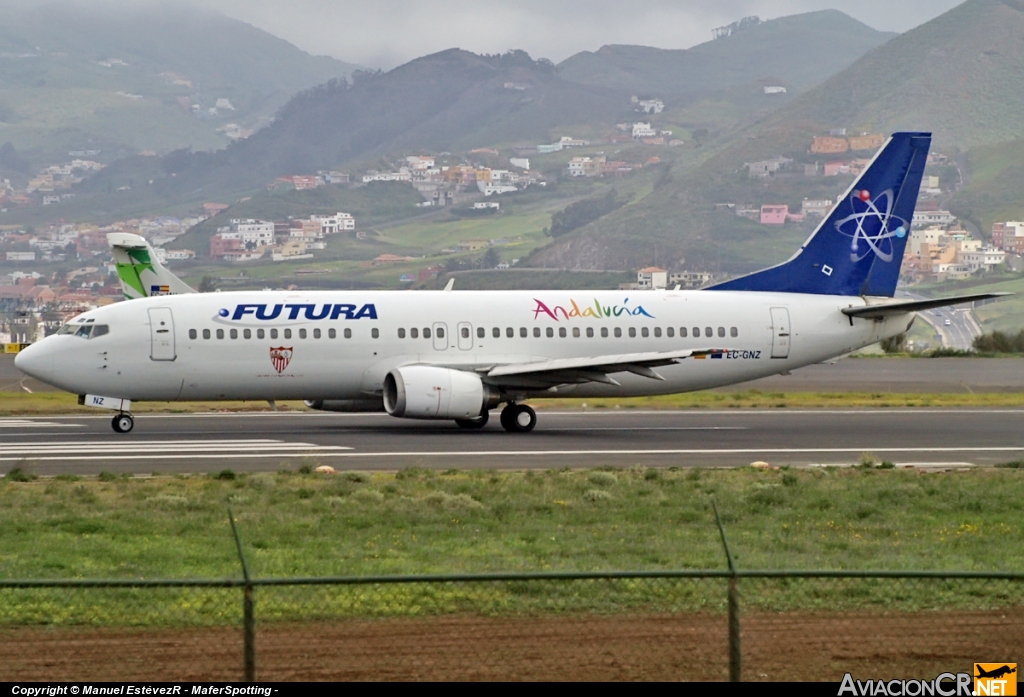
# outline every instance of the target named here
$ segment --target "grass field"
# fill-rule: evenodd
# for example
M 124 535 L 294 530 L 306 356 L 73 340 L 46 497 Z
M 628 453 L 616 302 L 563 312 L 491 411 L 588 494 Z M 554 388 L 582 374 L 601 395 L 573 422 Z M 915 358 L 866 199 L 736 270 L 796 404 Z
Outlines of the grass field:
M 582 399 L 530 400 L 536 409 L 706 409 L 739 408 L 932 407 L 1024 407 L 1024 393 L 869 393 L 833 392 L 772 392 L 749 390 L 734 392 L 706 391 L 649 397 Z M 76 414 L 98 415 L 97 409 L 79 406 L 75 395 L 58 392 L 26 393 L 0 392 L 0 416 L 18 416 Z M 269 403 L 261 401 L 223 401 L 183 402 L 135 402 L 132 406 L 133 413 L 189 413 L 215 411 L 271 411 Z M 284 411 L 303 411 L 307 408 L 299 401 L 277 402 L 277 409 Z
M 1024 472 L 1010 467 L 941 473 L 873 468 L 759 471 L 751 469 L 687 470 L 600 469 L 524 472 L 403 470 L 390 473 L 301 474 L 295 473 L 128 478 L 106 475 L 86 480 L 69 477 L 21 482 L 15 474 L 0 481 L 0 567 L 4 578 L 67 577 L 99 578 L 236 577 L 239 569 L 226 511 L 233 507 L 254 576 L 347 575 L 397 573 L 684 568 L 723 568 L 725 560 L 709 503 L 716 496 L 738 565 L 746 568 L 919 569 L 1024 570 L 1024 528 L 1018 506 L 1024 491 Z

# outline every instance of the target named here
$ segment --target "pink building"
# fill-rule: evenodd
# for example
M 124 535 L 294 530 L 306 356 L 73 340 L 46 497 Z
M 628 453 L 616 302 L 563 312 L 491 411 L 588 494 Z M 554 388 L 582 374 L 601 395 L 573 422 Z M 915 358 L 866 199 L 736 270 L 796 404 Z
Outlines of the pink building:
M 788 205 L 762 205 L 760 212 L 760 223 L 767 225 L 784 225 L 789 214 Z

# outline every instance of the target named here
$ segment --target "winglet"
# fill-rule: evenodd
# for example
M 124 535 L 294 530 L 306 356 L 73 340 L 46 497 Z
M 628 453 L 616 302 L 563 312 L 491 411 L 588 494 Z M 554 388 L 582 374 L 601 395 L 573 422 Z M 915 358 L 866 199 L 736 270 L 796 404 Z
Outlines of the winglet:
M 132 299 L 160 295 L 169 295 L 197 292 L 167 270 L 156 257 L 156 253 L 146 240 L 140 236 L 127 233 L 108 233 L 107 239 L 112 251 L 117 271 L 125 298 Z
M 450 278 L 444 289 L 445 292 L 451 292 L 453 289 L 455 281 L 455 277 L 451 277 L 453 278 Z

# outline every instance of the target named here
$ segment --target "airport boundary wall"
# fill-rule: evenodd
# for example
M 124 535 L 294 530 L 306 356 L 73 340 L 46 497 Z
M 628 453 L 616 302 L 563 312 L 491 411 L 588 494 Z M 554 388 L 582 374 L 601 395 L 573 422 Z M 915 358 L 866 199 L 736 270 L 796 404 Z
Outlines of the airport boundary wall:
M 753 570 L 737 568 L 719 520 L 726 568 L 640 571 L 401 575 L 300 578 L 254 578 L 250 573 L 242 542 L 232 518 L 241 571 L 241 578 L 164 580 L 0 580 L 0 680 L 219 680 L 840 680 L 847 671 L 859 679 L 931 679 L 943 672 L 970 672 L 974 662 L 1024 663 L 1024 573 L 949 571 Z

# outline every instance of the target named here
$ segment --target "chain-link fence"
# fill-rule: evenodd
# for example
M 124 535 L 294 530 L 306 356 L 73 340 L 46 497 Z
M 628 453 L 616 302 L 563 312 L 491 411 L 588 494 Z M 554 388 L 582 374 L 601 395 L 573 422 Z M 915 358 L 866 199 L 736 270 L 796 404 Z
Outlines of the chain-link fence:
M 728 680 L 839 680 L 845 672 L 877 676 L 929 677 L 944 671 L 969 671 L 974 661 L 1024 662 L 1024 573 L 756 571 L 735 569 L 723 531 L 728 569 L 643 572 L 507 574 L 268 579 L 251 579 L 239 541 L 242 579 L 219 581 L 0 581 L 0 680 L 455 680 Z

